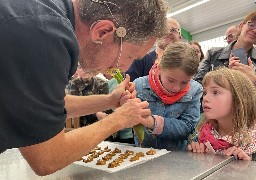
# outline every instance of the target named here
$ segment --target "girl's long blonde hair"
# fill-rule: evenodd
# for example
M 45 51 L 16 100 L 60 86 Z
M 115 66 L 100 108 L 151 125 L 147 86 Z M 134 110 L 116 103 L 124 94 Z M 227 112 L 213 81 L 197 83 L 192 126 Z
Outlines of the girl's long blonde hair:
M 212 71 L 206 74 L 202 82 L 203 87 L 207 87 L 211 80 L 219 86 L 226 89 L 230 91 L 232 95 L 232 104 L 233 110 L 232 108 L 233 116 L 232 123 L 233 125 L 232 130 L 233 128 L 232 135 L 238 133 L 240 138 L 242 134 L 243 139 L 238 139 L 238 147 L 241 141 L 247 140 L 252 141 L 248 133 L 248 129 L 256 125 L 256 121 L 256 88 L 250 80 L 246 75 L 236 70 L 229 69 L 225 67 Z M 215 127 L 217 125 L 215 119 L 207 119 L 203 114 L 202 118 L 198 124 L 196 129 L 199 133 L 204 123 L 211 121 Z

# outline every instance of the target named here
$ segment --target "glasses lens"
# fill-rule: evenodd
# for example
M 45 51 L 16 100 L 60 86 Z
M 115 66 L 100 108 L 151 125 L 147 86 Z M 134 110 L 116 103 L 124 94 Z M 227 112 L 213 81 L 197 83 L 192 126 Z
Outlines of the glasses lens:
M 170 28 L 170 32 L 173 33 L 177 34 L 178 33 L 178 29 L 176 28 Z
M 256 29 L 256 22 L 248 22 L 248 27 L 251 29 Z

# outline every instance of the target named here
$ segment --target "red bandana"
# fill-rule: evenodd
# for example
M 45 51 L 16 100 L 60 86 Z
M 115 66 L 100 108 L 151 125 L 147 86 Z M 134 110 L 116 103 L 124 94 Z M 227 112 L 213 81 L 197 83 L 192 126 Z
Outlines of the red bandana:
M 159 78 L 159 67 L 156 63 L 151 69 L 149 73 L 149 81 L 150 85 L 153 90 L 161 99 L 165 104 L 173 104 L 179 100 L 187 93 L 190 88 L 190 83 L 188 83 L 188 84 L 183 90 L 178 93 L 174 95 L 171 95 L 162 85 Z
M 199 141 L 200 143 L 204 143 L 208 141 L 209 141 L 212 146 L 214 150 L 221 150 L 226 149 L 232 146 L 231 145 L 229 142 L 228 142 L 222 139 L 216 139 L 212 133 L 211 130 L 213 129 L 213 125 L 210 123 L 206 123 L 203 127 L 201 131 L 200 132 L 199 137 Z

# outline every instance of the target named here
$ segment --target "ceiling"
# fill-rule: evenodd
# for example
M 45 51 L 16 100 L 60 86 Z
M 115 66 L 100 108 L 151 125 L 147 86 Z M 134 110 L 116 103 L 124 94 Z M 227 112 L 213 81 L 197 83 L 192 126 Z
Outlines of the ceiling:
M 176 19 L 180 24 L 182 28 L 189 32 L 193 36 L 217 28 L 224 26 L 231 25 L 240 21 L 251 11 L 256 9 L 256 3 L 255 5 L 256 0 L 210 0 L 205 3 L 184 12 L 176 15 L 172 16 L 172 18 Z M 185 7 L 200 1 L 202 0 L 167 0 L 171 8 L 169 13 L 172 13 Z M 225 31 L 223 32 L 221 31 L 222 34 L 220 36 L 224 35 Z

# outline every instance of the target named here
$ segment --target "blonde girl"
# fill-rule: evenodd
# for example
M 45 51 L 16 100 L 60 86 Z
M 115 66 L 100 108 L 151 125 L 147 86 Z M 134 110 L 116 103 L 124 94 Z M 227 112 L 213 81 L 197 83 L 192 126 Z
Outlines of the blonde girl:
M 209 145 L 207 149 L 206 144 L 211 145 L 214 151 L 219 154 L 223 154 L 228 156 L 232 155 L 239 159 L 246 160 L 251 160 L 250 156 L 256 151 L 256 129 L 255 125 L 256 121 L 256 113 L 255 109 L 256 105 L 256 92 L 255 87 L 248 77 L 239 71 L 226 68 L 222 68 L 208 73 L 204 78 L 202 84 L 204 88 L 204 92 L 202 105 L 204 112 L 202 119 L 197 127 L 197 132 L 199 132 L 198 138 L 198 142 L 193 142 L 188 145 L 188 150 L 199 153 L 209 151 Z

